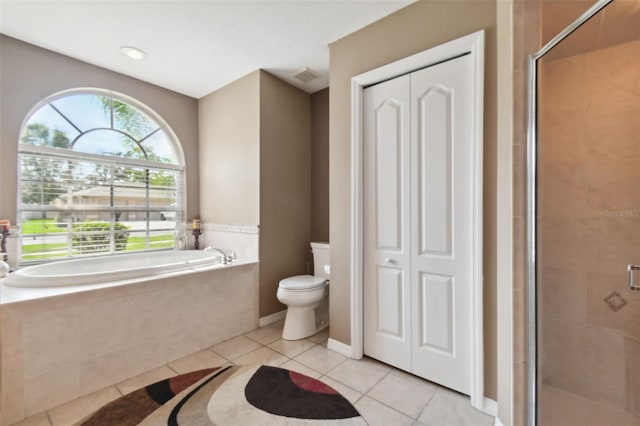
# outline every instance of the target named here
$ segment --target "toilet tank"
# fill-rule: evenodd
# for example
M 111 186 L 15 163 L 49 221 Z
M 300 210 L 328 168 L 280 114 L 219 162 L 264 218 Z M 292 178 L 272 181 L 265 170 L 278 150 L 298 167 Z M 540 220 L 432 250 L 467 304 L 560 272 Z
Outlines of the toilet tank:
M 328 279 L 330 278 L 330 273 L 329 269 L 330 261 L 330 247 L 329 243 L 317 242 L 311 242 L 311 246 L 313 255 L 314 263 L 314 276 L 322 277 Z

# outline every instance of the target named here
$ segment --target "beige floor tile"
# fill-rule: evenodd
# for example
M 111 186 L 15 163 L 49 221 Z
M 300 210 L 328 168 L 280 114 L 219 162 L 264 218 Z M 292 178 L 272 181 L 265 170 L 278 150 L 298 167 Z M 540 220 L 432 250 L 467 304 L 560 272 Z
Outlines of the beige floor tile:
M 176 372 L 166 366 L 163 366 L 149 371 L 120 383 L 116 385 L 116 386 L 124 396 L 125 395 L 146 386 L 177 375 Z
M 281 338 L 282 336 L 282 327 L 278 322 L 277 324 L 263 327 L 244 334 L 244 336 L 259 343 L 263 345 L 267 345 Z
M 181 374 L 187 373 L 192 371 L 209 368 L 217 367 L 230 363 L 225 358 L 207 349 L 182 358 L 169 363 L 169 367 Z
M 449 390 L 440 389 L 427 405 L 418 419 L 420 423 L 426 426 L 440 426 L 444 425 L 451 426 L 492 426 L 494 422 L 494 418 L 473 408 L 468 397 Z
M 293 360 L 290 360 L 285 363 L 280 366 L 280 367 L 300 373 L 313 378 L 319 378 L 323 374 L 298 362 Z
M 333 379 L 327 376 L 321 376 L 320 380 L 331 387 L 337 391 L 350 402 L 353 404 L 357 401 L 362 397 L 361 393 Z
M 266 346 L 270 348 L 291 358 L 292 358 L 309 349 L 316 344 L 306 339 L 292 341 L 280 339 Z
M 318 344 L 323 342 L 326 341 L 329 337 L 329 328 L 327 328 L 317 333 L 307 339 L 311 341 Z
M 24 420 L 14 424 L 13 426 L 52 426 L 46 413 L 41 413 L 30 417 Z
M 53 426 L 68 426 L 76 423 L 108 403 L 120 397 L 120 393 L 114 386 L 92 393 L 50 410 L 49 415 Z
M 366 396 L 363 396 L 355 405 L 356 408 L 364 418 L 370 426 L 387 426 L 391 425 L 396 426 L 411 425 L 414 420 Z M 438 426 L 448 426 L 450 425 L 442 424 Z
M 322 346 L 315 346 L 294 358 L 296 361 L 324 374 L 328 372 L 346 360 L 346 357 L 343 356 Z
M 237 365 L 262 365 L 279 366 L 283 364 L 288 361 L 287 357 L 266 347 L 263 347 L 255 351 L 249 353 L 241 357 L 234 361 Z
M 243 336 L 236 337 L 211 347 L 211 350 L 221 355 L 227 359 L 233 361 L 238 358 L 261 347 L 260 344 Z
M 422 383 L 394 375 L 388 374 L 367 393 L 368 396 L 405 414 L 413 418 L 417 418 L 436 392 L 433 385 L 425 381 Z
M 369 358 L 364 358 L 361 360 L 347 359 L 345 362 L 331 371 L 328 376 L 357 390 L 362 393 L 366 393 L 384 377 L 391 369 L 391 367 L 378 361 L 373 360 Z

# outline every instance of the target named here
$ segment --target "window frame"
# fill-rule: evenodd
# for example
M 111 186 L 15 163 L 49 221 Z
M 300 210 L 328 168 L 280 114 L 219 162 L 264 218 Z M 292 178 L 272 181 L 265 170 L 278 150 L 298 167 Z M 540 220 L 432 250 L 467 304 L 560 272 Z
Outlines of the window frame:
M 184 230 L 184 216 L 186 209 L 186 170 L 183 151 L 179 139 L 165 120 L 151 108 L 133 97 L 111 90 L 96 88 L 75 88 L 56 93 L 42 100 L 32 107 L 24 119 L 20 129 L 17 154 L 18 169 L 17 192 L 17 224 L 22 230 L 23 212 L 42 212 L 43 216 L 48 212 L 72 213 L 101 212 L 110 212 L 110 220 L 99 220 L 110 223 L 110 249 L 106 252 L 73 255 L 67 248 L 67 255 L 59 258 L 24 259 L 22 239 L 25 233 L 20 232 L 20 242 L 18 248 L 18 264 L 23 265 L 49 262 L 84 257 L 110 256 L 120 255 L 124 252 L 114 251 L 116 230 L 115 223 L 119 222 L 118 212 L 144 212 L 146 225 L 144 231 L 134 231 L 139 235 L 143 233 L 146 237 L 146 248 L 134 252 L 144 252 L 177 249 L 179 239 L 185 239 L 181 234 Z M 146 171 L 146 178 L 143 182 L 146 193 L 145 206 L 117 206 L 111 200 L 109 206 L 85 206 L 79 208 L 41 204 L 29 205 L 23 204 L 21 196 L 24 183 L 21 174 L 21 166 L 24 156 L 35 156 L 46 159 L 67 160 L 75 162 L 84 161 L 114 167 L 137 167 Z M 78 131 L 78 135 L 73 138 L 68 148 L 60 148 L 27 144 L 21 142 L 22 135 L 35 113 L 48 106 L 52 108 L 68 123 Z M 59 99 L 77 95 L 90 95 L 110 98 L 110 119 L 111 127 L 107 128 L 99 126 L 83 131 L 52 103 Z M 120 133 L 133 140 L 142 151 L 145 159 L 128 158 L 114 155 L 90 153 L 73 150 L 74 143 L 86 134 L 99 129 Z M 124 130 L 114 128 L 113 104 L 115 99 L 136 109 L 147 116 L 158 128 L 138 139 Z M 151 207 L 150 202 L 150 191 L 149 174 L 155 170 L 176 172 L 175 187 L 175 207 L 167 206 Z M 147 150 L 140 144 L 160 131 L 163 131 L 174 153 L 175 163 L 166 163 L 158 161 L 148 160 Z M 166 229 L 155 229 L 150 227 L 150 213 L 159 213 L 168 211 L 176 211 L 175 228 L 170 231 Z M 150 248 L 150 236 L 157 231 L 172 232 L 174 237 L 173 248 Z M 69 241 L 72 236 L 72 223 L 69 223 L 66 231 L 60 233 Z M 112 191 L 114 187 L 113 177 L 109 185 Z M 46 234 L 28 234 L 31 237 Z

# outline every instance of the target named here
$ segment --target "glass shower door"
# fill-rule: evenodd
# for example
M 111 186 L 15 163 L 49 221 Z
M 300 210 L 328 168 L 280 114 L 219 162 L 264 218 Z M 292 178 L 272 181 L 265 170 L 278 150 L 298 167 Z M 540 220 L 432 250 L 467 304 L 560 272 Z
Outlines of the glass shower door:
M 640 265 L 640 1 L 615 0 L 603 9 L 538 60 L 537 99 L 537 248 L 536 255 L 537 291 L 538 425 L 640 425 L 640 292 L 629 289 L 628 264 Z M 640 270 L 632 276 L 640 287 Z

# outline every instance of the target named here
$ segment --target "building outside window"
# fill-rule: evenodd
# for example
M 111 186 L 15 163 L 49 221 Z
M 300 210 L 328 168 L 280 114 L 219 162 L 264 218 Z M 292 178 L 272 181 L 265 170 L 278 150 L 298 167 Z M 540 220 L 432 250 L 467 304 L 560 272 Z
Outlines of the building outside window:
M 180 237 L 184 203 L 184 161 L 179 142 L 167 124 L 151 109 L 129 97 L 109 91 L 93 89 L 68 91 L 48 98 L 35 107 L 24 123 L 19 142 L 18 224 L 21 230 L 21 263 L 85 256 L 108 255 L 126 252 L 171 249 L 175 246 L 176 237 Z

